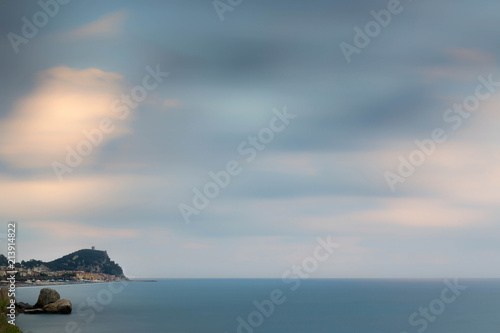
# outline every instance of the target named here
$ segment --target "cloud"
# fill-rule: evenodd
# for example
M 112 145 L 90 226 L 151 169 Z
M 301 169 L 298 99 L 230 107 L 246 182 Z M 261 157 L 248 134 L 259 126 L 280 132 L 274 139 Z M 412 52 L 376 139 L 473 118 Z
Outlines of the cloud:
M 500 154 L 495 153 L 496 145 L 489 143 L 481 143 L 476 145 L 450 142 L 447 147 L 435 154 L 426 168 L 409 179 L 408 183 L 402 186 L 408 186 L 413 190 L 439 195 L 462 205 L 474 205 L 490 209 L 497 207 L 500 197 L 498 189 L 500 185 Z
M 459 207 L 453 205 L 444 200 L 416 198 L 389 198 L 375 201 L 380 205 L 380 208 L 361 212 L 356 212 L 336 217 L 340 221 L 361 222 L 367 223 L 386 224 L 390 224 L 422 228 L 460 227 L 473 224 L 484 220 L 487 214 L 480 209 L 475 209 Z
M 434 230 L 461 230 L 480 225 L 491 225 L 492 210 L 487 210 L 480 206 L 462 207 L 452 200 L 422 197 L 382 198 L 355 196 L 325 196 L 312 198 L 300 198 L 273 200 L 258 200 L 251 206 L 247 208 L 240 208 L 239 212 L 245 215 L 253 214 L 252 219 L 263 222 L 254 222 L 254 228 L 262 228 L 269 232 L 276 231 L 281 233 L 288 232 L 292 234 L 296 232 L 310 233 L 315 232 L 354 236 L 395 235 L 399 236 L 411 234 L 413 238 L 418 234 L 424 234 Z M 278 225 L 269 226 L 269 221 L 282 221 L 286 227 L 286 231 L 280 229 Z M 263 211 L 260 215 L 254 212 L 257 208 Z
M 116 100 L 118 93 L 122 90 L 120 83 L 122 79 L 121 75 L 92 68 L 82 70 L 65 67 L 56 67 L 39 73 L 38 82 L 34 91 L 17 102 L 13 111 L 4 123 L 0 124 L 0 153 L 5 162 L 15 167 L 30 169 L 35 168 L 50 168 L 53 160 L 64 161 L 67 145 L 75 149 L 77 144 L 86 138 L 82 132 L 97 129 L 102 118 L 110 118 L 115 126 L 115 130 L 110 133 L 104 135 L 104 141 L 124 134 L 129 131 L 124 121 L 118 119 L 117 114 L 112 112 L 112 101 Z M 91 161 L 91 156 L 84 161 Z
M 131 207 L 139 209 L 143 206 L 148 209 L 148 204 L 157 197 L 161 189 L 170 188 L 173 193 L 178 186 L 171 177 L 159 177 L 123 174 L 103 175 L 77 176 L 69 178 L 63 182 L 59 182 L 55 177 L 49 176 L 45 179 L 38 177 L 34 179 L 15 180 L 0 176 L 0 199 L 0 215 L 7 219 L 16 219 L 24 221 L 35 220 L 39 221 L 43 219 L 47 221 L 74 219 L 92 215 L 101 217 L 107 213 L 111 216 L 121 215 L 119 213 Z M 163 192 L 162 199 L 167 195 Z
M 321 153 L 312 154 L 310 153 L 281 153 L 262 157 L 262 161 L 256 167 L 256 169 L 271 172 L 280 172 L 301 175 L 307 175 L 311 176 L 318 175 L 319 172 L 317 163 L 325 159 L 325 154 L 327 158 L 335 154 Z
M 134 238 L 139 236 L 140 232 L 139 230 L 120 228 L 96 227 L 73 222 L 44 222 L 42 223 L 33 222 L 25 224 L 28 227 L 42 233 L 49 234 L 45 237 L 49 237 L 53 239 L 76 239 L 80 241 L 83 238 L 87 238 L 91 240 L 96 238 L 103 239 L 111 238 L 109 239 L 124 238 Z
M 108 195 L 102 195 L 110 190 L 115 191 L 118 183 L 111 178 L 107 179 L 99 177 L 95 177 L 92 179 L 87 178 L 69 179 L 62 183 L 54 181 L 40 180 L 31 180 L 15 181 L 3 178 L 0 178 L 3 184 L 0 190 L 0 195 L 3 199 L 0 205 L 3 215 L 8 216 L 14 216 L 18 219 L 22 220 L 47 218 L 51 219 L 60 216 L 77 216 L 88 210 L 94 200 L 99 197 L 108 205 L 112 204 L 110 200 L 105 198 Z M 23 207 L 30 207 L 30 210 L 23 209 Z M 100 187 L 101 191 L 97 191 Z
M 208 242 L 190 242 L 182 245 L 182 248 L 186 249 L 195 250 L 199 250 L 212 248 L 215 246 L 208 244 L 206 243 Z
M 472 49 L 462 49 L 450 49 L 446 50 L 447 58 L 447 64 L 424 69 L 424 74 L 427 80 L 443 79 L 447 79 L 466 82 L 477 80 L 478 75 L 490 73 L 496 69 L 497 63 L 495 56 L 492 54 L 478 50 Z
M 475 49 L 470 49 L 458 48 L 456 49 L 451 49 L 447 50 L 447 54 L 448 54 L 456 61 L 460 63 L 465 63 L 467 62 L 477 64 L 487 64 L 494 65 L 496 62 L 495 55 L 479 50 Z
M 167 99 L 163 101 L 162 106 L 166 108 L 177 108 L 182 106 L 182 104 L 179 100 L 175 99 Z
M 475 206 L 490 210 L 496 208 L 500 199 L 500 156 L 498 149 L 498 144 L 500 137 L 498 130 L 498 125 L 500 118 L 498 111 L 500 104 L 500 94 L 496 93 L 485 104 L 471 114 L 469 118 L 464 120 L 463 127 L 453 134 L 452 140 L 438 147 L 435 153 L 431 155 L 422 167 L 404 184 L 399 184 L 400 187 L 414 192 L 431 193 L 435 196 L 440 196 L 449 200 L 460 206 Z M 394 158 L 398 156 L 395 151 Z M 402 154 L 407 156 L 408 152 Z
M 126 11 L 122 10 L 107 15 L 96 21 L 81 27 L 66 34 L 66 37 L 74 39 L 75 38 L 101 37 L 106 36 L 112 36 L 118 34 L 122 29 L 122 25 L 128 15 Z

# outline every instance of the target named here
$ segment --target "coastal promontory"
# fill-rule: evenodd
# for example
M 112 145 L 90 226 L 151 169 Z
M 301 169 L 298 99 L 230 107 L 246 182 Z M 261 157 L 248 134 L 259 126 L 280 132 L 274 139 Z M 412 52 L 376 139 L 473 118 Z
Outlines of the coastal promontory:
M 52 280 L 54 281 L 59 280 L 66 281 L 73 280 L 110 281 L 126 279 L 122 269 L 117 263 L 111 260 L 106 251 L 96 250 L 93 248 L 79 250 L 52 261 L 46 262 L 39 260 L 32 259 L 28 261 L 23 261 L 16 263 L 15 267 L 17 272 L 16 280 L 20 282 L 27 281 L 28 283 L 37 281 Z M 7 260 L 4 256 L 0 254 L 0 278 L 2 277 L 2 273 L 8 270 L 7 265 Z

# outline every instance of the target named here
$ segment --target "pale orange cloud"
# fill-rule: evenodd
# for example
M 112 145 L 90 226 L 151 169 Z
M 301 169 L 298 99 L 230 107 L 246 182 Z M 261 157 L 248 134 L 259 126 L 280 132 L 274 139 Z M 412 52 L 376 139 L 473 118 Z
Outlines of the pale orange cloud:
M 500 94 L 496 93 L 467 119 L 463 120 L 463 126 L 453 134 L 453 139 L 439 147 L 434 154 L 430 156 L 423 166 L 403 184 L 397 185 L 408 189 L 432 193 L 452 201 L 458 205 L 476 205 L 485 210 L 497 207 L 500 200 L 500 154 L 498 150 L 498 143 L 500 139 L 500 132 L 497 125 L 500 121 Z
M 425 68 L 423 71 L 426 80 L 433 79 L 449 79 L 459 81 L 475 81 L 479 75 L 483 75 L 488 74 L 495 70 L 497 66 L 495 55 L 474 49 L 450 49 L 446 51 L 449 58 L 449 62 L 441 66 Z
M 161 188 L 168 187 L 174 189 L 180 186 L 172 180 L 164 177 L 160 179 L 155 177 L 123 174 L 119 175 L 105 175 L 81 177 L 77 176 L 69 178 L 62 183 L 53 177 L 35 180 L 31 179 L 17 180 L 0 177 L 0 211 L 3 216 L 20 220 L 20 221 L 66 219 L 98 212 L 102 210 L 123 210 L 129 207 L 138 207 L 148 204 L 154 196 L 149 197 L 142 195 L 138 198 L 137 193 L 148 193 L 157 191 Z
M 117 34 L 122 31 L 122 27 L 123 23 L 128 16 L 126 11 L 122 10 L 107 15 L 94 22 L 88 24 L 70 32 L 65 35 L 69 38 L 81 38 L 94 37 L 113 36 Z
M 462 142 L 451 142 L 445 146 L 428 161 L 428 166 L 408 179 L 407 183 L 398 186 L 406 186 L 410 189 L 428 192 L 444 197 L 460 205 L 476 205 L 485 209 L 497 207 L 500 200 L 500 158 L 500 154 L 495 152 L 496 145 L 490 143 L 466 144 Z
M 111 133 L 105 134 L 103 140 L 108 140 L 128 132 L 126 122 L 119 120 L 116 113 L 112 112 L 112 103 L 117 97 L 122 89 L 120 83 L 122 79 L 121 75 L 93 68 L 81 70 L 65 67 L 56 67 L 39 73 L 37 85 L 33 92 L 18 101 L 9 118 L 0 125 L 0 153 L 5 161 L 14 167 L 27 168 L 51 168 L 51 162 L 55 160 L 64 162 L 67 145 L 75 149 L 77 144 L 86 138 L 82 131 L 91 131 L 98 128 L 100 121 L 104 118 L 110 118 L 115 128 Z M 85 162 L 91 161 L 92 156 L 86 158 Z M 98 146 L 93 148 L 98 151 Z
M 292 225 L 307 230 L 315 230 L 334 234 L 345 233 L 368 234 L 401 235 L 435 229 L 463 228 L 483 223 L 490 217 L 489 212 L 481 207 L 461 207 L 448 200 L 417 197 L 399 198 L 353 197 L 337 197 L 333 196 L 324 198 L 288 200 L 282 204 L 291 207 L 307 207 L 312 210 L 316 206 L 318 211 L 327 205 L 331 206 L 333 210 L 319 213 L 315 216 L 303 216 L 289 212 L 290 217 L 288 219 Z M 279 202 L 273 202 L 273 206 L 280 206 Z M 374 207 L 366 209 L 367 205 Z
M 112 228 L 100 227 L 85 225 L 74 222 L 44 222 L 42 223 L 32 222 L 30 223 L 26 223 L 25 227 L 29 227 L 30 229 L 37 230 L 42 233 L 50 234 L 50 237 L 56 239 L 74 239 L 81 240 L 82 238 L 95 239 L 105 239 L 112 238 L 110 239 L 123 238 L 134 238 L 140 236 L 140 231 L 138 230 L 122 228 Z
M 385 199 L 374 200 L 380 205 L 380 208 L 366 211 L 352 213 L 336 217 L 340 220 L 346 220 L 350 221 L 383 224 L 389 224 L 423 228 L 460 227 L 473 224 L 483 220 L 487 217 L 486 213 L 480 209 L 474 209 L 454 206 L 444 200 L 435 199 L 413 198 L 389 198 Z
M 447 50 L 447 54 L 449 54 L 455 61 L 462 62 L 468 62 L 478 64 L 487 64 L 494 65 L 496 62 L 495 55 L 479 50 L 475 49 L 455 48 L 456 49 L 451 49 Z
M 163 101 L 163 107 L 168 108 L 177 108 L 182 106 L 182 104 L 179 100 L 175 99 L 167 99 Z

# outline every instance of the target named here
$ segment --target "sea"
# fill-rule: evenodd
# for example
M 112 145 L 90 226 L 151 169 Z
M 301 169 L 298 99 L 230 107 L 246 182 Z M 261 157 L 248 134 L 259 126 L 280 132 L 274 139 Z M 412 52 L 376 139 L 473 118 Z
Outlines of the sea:
M 435 280 L 336 279 L 298 279 L 294 280 L 262 279 L 166 279 L 151 282 L 108 283 L 52 286 L 65 298 L 73 303 L 73 312 L 69 315 L 18 315 L 16 323 L 26 333 L 234 333 L 431 333 L 500 333 L 500 279 L 482 280 L 439 279 Z M 17 300 L 34 304 L 42 287 L 26 287 L 17 289 Z

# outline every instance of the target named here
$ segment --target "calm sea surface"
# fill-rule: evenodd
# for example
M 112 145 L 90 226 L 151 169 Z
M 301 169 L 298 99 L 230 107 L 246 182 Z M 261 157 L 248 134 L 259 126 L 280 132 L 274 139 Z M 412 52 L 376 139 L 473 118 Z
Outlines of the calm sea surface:
M 303 280 L 300 285 L 279 280 L 255 279 L 172 279 L 149 283 L 133 282 L 124 287 L 119 284 L 102 284 L 55 286 L 61 297 L 71 300 L 73 307 L 72 315 L 20 315 L 16 322 L 24 332 L 45 333 L 75 332 L 102 333 L 155 333 L 160 332 L 183 333 L 251 333 L 255 332 L 270 333 L 414 333 L 500 333 L 500 280 L 459 280 L 459 288 L 447 286 L 443 280 Z M 17 300 L 35 304 L 40 287 L 17 289 Z

